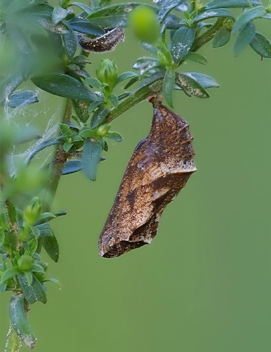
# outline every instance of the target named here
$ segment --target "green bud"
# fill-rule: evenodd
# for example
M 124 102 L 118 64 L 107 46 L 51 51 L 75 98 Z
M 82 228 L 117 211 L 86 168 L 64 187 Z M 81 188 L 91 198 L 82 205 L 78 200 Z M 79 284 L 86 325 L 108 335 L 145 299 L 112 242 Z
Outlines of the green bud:
M 97 135 L 101 137 L 104 137 L 108 132 L 110 128 L 110 124 L 104 124 L 100 126 L 99 126 L 97 130 Z
M 115 84 L 116 80 L 118 76 L 118 69 L 115 62 L 108 59 L 102 59 L 99 65 L 96 70 L 96 75 L 100 82 L 107 85 L 111 88 L 113 88 Z
M 33 273 L 36 278 L 41 282 L 43 282 L 45 278 L 45 274 L 41 272 L 35 272 Z
M 159 39 L 160 35 L 160 25 L 155 11 L 149 7 L 145 6 L 140 6 L 131 11 L 130 16 L 129 15 L 130 26 L 136 37 L 141 41 L 149 43 L 154 43 Z
M 34 263 L 34 258 L 27 254 L 23 254 L 18 261 L 18 266 L 20 270 L 25 271 L 29 271 L 32 267 Z
M 66 9 L 68 7 L 69 3 L 70 0 L 59 0 L 59 4 L 62 8 Z
M 33 226 L 42 213 L 42 204 L 40 198 L 36 197 L 31 201 L 31 202 L 24 210 L 24 220 L 27 225 L 32 226 Z

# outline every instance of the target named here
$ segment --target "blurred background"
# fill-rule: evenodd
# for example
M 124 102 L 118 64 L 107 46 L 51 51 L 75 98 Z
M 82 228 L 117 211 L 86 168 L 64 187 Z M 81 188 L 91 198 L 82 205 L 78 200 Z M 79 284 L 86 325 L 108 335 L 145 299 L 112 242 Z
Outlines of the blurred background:
M 67 215 L 53 221 L 52 225 L 60 245 L 60 261 L 56 264 L 43 252 L 43 256 L 49 264 L 48 276 L 58 278 L 63 288 L 60 292 L 54 284 L 47 283 L 48 301 L 45 306 L 39 302 L 32 306 L 29 315 L 30 323 L 38 339 L 35 352 L 82 351 L 155 352 L 174 351 L 197 352 L 269 352 L 271 347 L 270 334 L 271 321 L 270 242 L 271 226 L 270 222 L 271 128 L 270 110 L 271 88 L 271 60 L 262 60 L 248 46 L 237 58 L 233 58 L 233 41 L 223 48 L 213 49 L 211 42 L 199 52 L 208 58 L 208 66 L 190 63 L 182 69 L 187 72 L 195 71 L 210 75 L 220 84 L 220 88 L 209 90 L 211 98 L 204 100 L 188 97 L 178 90 L 174 97 L 174 111 L 187 120 L 194 138 L 195 159 L 198 171 L 194 173 L 175 201 L 168 205 L 162 217 L 157 235 L 150 246 L 145 246 L 114 259 L 105 259 L 98 255 L 97 241 L 112 205 L 126 166 L 137 143 L 148 134 L 152 118 L 152 106 L 147 101 L 135 106 L 112 123 L 112 129 L 121 133 L 124 138 L 122 143 L 110 142 L 106 160 L 99 165 L 96 182 L 89 181 L 82 172 L 62 177 L 54 204 L 54 211 L 67 210 Z M 147 55 L 127 29 L 125 43 L 120 43 L 112 54 L 90 55 L 91 64 L 87 69 L 92 75 L 101 58 L 115 59 L 120 73 L 129 70 L 138 57 Z M 52 116 L 60 116 L 63 99 L 40 91 L 41 102 L 28 111 L 35 111 L 35 121 L 42 130 Z M 9 323 L 8 309 L 9 293 L 1 294 L 0 350 L 4 350 L 5 338 Z M 270 21 L 262 31 L 270 34 Z M 28 88 L 38 90 L 29 83 Z

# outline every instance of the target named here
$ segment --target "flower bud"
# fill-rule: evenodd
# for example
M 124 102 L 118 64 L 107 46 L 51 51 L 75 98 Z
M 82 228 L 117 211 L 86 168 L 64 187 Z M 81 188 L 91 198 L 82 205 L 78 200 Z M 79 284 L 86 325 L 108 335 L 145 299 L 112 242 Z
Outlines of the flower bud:
M 18 266 L 20 270 L 25 271 L 29 271 L 32 267 L 34 263 L 34 258 L 27 254 L 23 254 L 18 261 Z
M 113 88 L 115 83 L 118 76 L 118 69 L 115 62 L 108 59 L 102 59 L 99 65 L 96 70 L 96 73 L 97 77 L 101 83 L 106 84 L 112 88 Z
M 27 225 L 31 226 L 35 225 L 34 224 L 40 216 L 42 212 L 42 205 L 41 200 L 37 197 L 35 197 L 31 202 L 24 210 L 24 220 Z
M 107 134 L 110 128 L 110 124 L 104 124 L 100 126 L 99 126 L 97 130 L 97 132 L 98 136 L 103 137 Z
M 149 43 L 154 43 L 159 39 L 160 33 L 160 25 L 155 11 L 149 7 L 145 6 L 139 6 L 132 11 L 129 17 L 130 22 L 130 26 L 136 37 L 141 41 Z

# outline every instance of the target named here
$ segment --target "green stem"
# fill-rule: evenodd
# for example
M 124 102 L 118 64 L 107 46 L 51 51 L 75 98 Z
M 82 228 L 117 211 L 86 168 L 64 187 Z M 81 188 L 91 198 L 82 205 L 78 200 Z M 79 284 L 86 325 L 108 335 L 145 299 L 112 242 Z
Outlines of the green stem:
M 16 210 L 14 205 L 8 199 L 5 203 L 5 206 L 8 224 L 10 234 L 9 238 L 10 242 L 9 244 L 11 252 L 16 251 L 19 249 L 19 243 L 18 224 Z
M 49 197 L 48 197 L 50 201 L 48 203 L 48 200 L 44 210 L 49 211 L 51 207 L 51 202 L 55 195 L 64 166 L 68 158 L 68 154 L 64 152 L 64 151 L 61 145 L 58 145 L 55 154 L 55 156 L 50 166 L 50 175 L 47 186 L 47 193 Z M 69 122 L 72 115 L 72 103 L 70 99 L 67 99 L 67 102 L 64 110 L 63 117 L 61 121 L 62 123 Z
M 226 17 L 219 17 L 213 26 L 205 32 L 199 37 L 196 40 L 193 44 L 190 50 L 191 52 L 195 52 L 196 51 L 201 47 L 208 42 L 213 39 L 213 38 L 219 31 L 223 26 L 225 18 Z
M 154 82 L 154 83 L 149 86 L 144 86 L 128 97 L 121 103 L 109 113 L 106 119 L 107 124 L 108 123 L 110 122 L 126 111 L 130 108 L 143 100 L 147 99 L 147 98 L 158 94 L 161 89 L 161 81 L 162 83 L 161 77 Z
M 21 346 L 22 346 L 21 342 L 19 338 L 15 332 L 10 323 L 10 327 L 7 335 L 7 339 L 5 348 L 4 352 L 17 352 L 19 351 Z

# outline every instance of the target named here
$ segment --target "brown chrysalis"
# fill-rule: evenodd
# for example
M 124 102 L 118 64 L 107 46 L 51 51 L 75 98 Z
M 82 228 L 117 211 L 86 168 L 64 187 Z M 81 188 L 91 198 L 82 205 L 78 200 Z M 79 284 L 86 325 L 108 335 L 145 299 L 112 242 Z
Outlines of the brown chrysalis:
M 77 31 L 78 41 L 80 45 L 83 49 L 84 51 L 91 52 L 101 53 L 106 52 L 113 51 L 118 43 L 125 40 L 125 37 L 124 30 L 120 28 L 113 28 L 115 29 L 110 29 L 103 35 L 99 37 L 93 39 L 82 34 L 78 32 Z
M 185 185 L 190 176 L 196 169 L 193 157 L 195 153 L 191 143 L 193 138 L 189 131 L 189 124 L 181 117 L 159 103 L 154 109 L 153 119 L 149 135 L 137 145 L 129 162 L 113 205 L 99 239 L 100 255 L 107 258 L 117 257 L 135 248 L 141 247 L 145 244 L 150 244 L 157 231 L 161 214 L 168 203 L 175 199 L 179 192 Z

